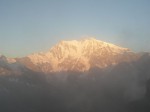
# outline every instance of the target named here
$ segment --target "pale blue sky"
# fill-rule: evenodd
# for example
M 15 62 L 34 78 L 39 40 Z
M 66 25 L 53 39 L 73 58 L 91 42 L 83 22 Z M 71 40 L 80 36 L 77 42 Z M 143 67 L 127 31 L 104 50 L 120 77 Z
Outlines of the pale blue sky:
M 150 0 L 0 0 L 0 53 L 11 57 L 24 56 L 34 52 L 45 51 L 49 49 L 54 45 L 61 40 L 66 40 L 79 39 L 84 37 L 93 36 L 97 39 L 116 44 L 121 46 L 130 48 L 134 51 L 150 51 Z

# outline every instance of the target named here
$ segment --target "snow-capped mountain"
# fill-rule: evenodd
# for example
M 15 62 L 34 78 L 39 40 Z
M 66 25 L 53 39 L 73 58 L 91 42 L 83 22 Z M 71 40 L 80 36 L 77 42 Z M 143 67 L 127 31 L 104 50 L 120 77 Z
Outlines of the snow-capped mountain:
M 89 39 L 78 40 L 80 41 L 75 40 L 69 41 L 62 41 L 57 44 L 51 48 L 48 52 L 42 53 L 35 53 L 23 58 L 16 60 L 22 63 L 27 67 L 35 71 L 38 71 L 46 73 L 50 72 L 69 71 L 86 71 L 90 69 L 95 67 L 102 68 L 115 65 L 121 62 L 127 62 L 132 60 L 132 61 L 137 58 L 137 55 L 129 50 L 130 49 L 120 47 L 113 44 L 108 43 L 92 38 L 87 38 Z

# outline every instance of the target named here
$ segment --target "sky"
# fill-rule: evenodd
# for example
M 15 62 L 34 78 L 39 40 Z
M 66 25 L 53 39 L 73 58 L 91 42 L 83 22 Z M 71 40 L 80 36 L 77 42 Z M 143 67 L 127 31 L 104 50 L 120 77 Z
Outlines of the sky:
M 146 51 L 150 52 L 150 0 L 0 0 L 0 53 L 9 57 L 22 57 L 35 52 L 47 51 L 48 50 L 57 43 L 62 40 L 79 40 L 83 38 L 94 37 L 99 40 L 109 42 L 120 46 L 129 48 L 133 51 L 137 52 Z

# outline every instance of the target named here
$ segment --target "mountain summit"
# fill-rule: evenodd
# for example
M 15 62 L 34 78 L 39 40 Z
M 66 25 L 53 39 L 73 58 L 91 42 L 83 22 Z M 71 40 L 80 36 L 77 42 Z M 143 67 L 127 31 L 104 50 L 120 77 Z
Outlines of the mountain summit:
M 47 73 L 51 72 L 68 71 L 86 71 L 90 69 L 95 67 L 102 68 L 115 65 L 121 62 L 127 62 L 132 60 L 136 57 L 134 53 L 129 50 L 130 49 L 120 47 L 113 44 L 104 42 L 99 40 L 97 40 L 94 38 L 87 38 L 89 39 L 84 39 L 79 41 L 75 40 L 69 41 L 62 41 L 57 44 L 51 48 L 48 52 L 42 53 L 38 53 L 32 54 L 24 58 L 18 60 L 29 68 L 33 70 L 42 72 Z

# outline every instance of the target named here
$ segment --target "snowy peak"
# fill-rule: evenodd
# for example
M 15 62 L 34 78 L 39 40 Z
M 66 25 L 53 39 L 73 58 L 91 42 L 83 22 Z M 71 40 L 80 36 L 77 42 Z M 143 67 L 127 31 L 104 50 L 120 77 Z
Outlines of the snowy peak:
M 88 38 L 90 39 L 86 39 L 78 41 L 75 40 L 71 41 L 62 41 L 52 48 L 50 51 L 54 57 L 60 59 L 68 57 L 78 57 L 80 56 L 89 57 L 94 54 L 97 54 L 102 55 L 104 51 L 105 52 L 110 53 L 114 55 L 119 54 L 121 54 L 125 52 L 130 52 L 130 50 L 129 49 L 120 47 L 112 44 L 97 40 L 93 38 Z
M 105 47 L 109 47 L 113 49 L 115 49 L 118 50 L 116 49 L 123 50 L 128 50 L 130 49 L 120 47 L 113 44 L 109 43 L 103 41 L 97 40 L 94 38 L 88 38 L 90 39 L 85 39 L 81 41 L 83 44 L 95 47 L 99 47 L 104 48 Z
M 120 47 L 113 44 L 104 42 L 99 40 L 97 40 L 94 38 L 87 38 L 89 39 L 84 39 L 77 41 L 78 40 L 66 41 L 62 41 L 57 44 L 51 48 L 48 52 L 44 53 L 41 53 L 33 54 L 26 57 L 29 58 L 30 61 L 30 67 L 31 69 L 36 67 L 43 72 L 53 72 L 73 70 L 76 71 L 86 71 L 93 67 L 97 67 L 102 68 L 110 66 L 115 65 L 123 61 L 129 61 L 135 57 L 134 53 L 132 53 L 129 49 Z M 34 67 L 31 66 L 32 65 L 34 65 Z

